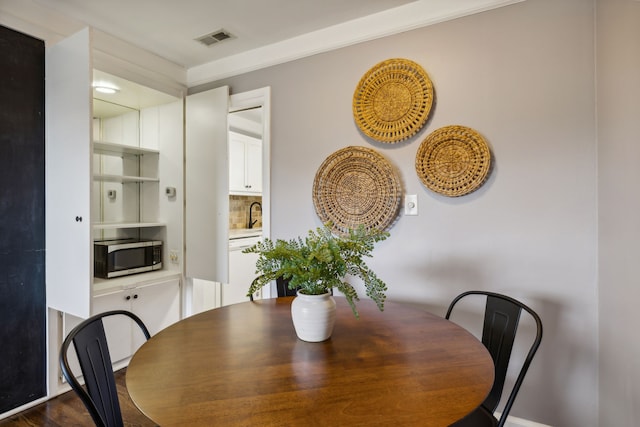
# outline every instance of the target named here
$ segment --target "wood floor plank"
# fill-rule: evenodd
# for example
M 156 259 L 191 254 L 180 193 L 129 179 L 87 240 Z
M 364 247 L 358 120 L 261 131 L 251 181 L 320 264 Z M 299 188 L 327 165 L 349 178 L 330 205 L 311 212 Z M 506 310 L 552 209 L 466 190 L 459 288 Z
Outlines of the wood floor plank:
M 0 421 L 0 427 L 85 427 L 94 425 L 90 415 L 81 401 L 74 392 L 70 391 L 31 408 Z M 152 427 L 157 425 L 148 419 L 138 410 L 130 399 L 125 384 L 126 369 L 115 372 L 116 382 L 125 427 Z

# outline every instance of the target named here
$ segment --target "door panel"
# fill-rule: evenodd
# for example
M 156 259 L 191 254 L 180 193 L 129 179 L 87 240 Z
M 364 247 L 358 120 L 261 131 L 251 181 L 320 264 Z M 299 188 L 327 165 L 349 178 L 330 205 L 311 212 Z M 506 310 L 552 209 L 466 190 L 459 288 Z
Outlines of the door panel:
M 46 49 L 46 192 L 47 196 L 46 217 L 46 254 L 47 302 L 49 307 L 84 318 L 90 316 L 90 297 L 92 274 L 91 216 L 90 212 L 92 179 L 91 104 L 92 100 L 91 83 L 90 32 L 86 29 Z
M 229 92 L 228 86 L 188 96 L 186 100 L 185 159 L 185 269 L 187 277 L 227 283 L 228 279 L 228 224 L 229 220 L 228 179 L 227 119 Z
M 133 322 L 129 317 L 119 315 L 104 318 L 103 322 L 112 364 L 131 356 L 132 352 L 132 338 Z M 131 311 L 131 296 L 129 291 L 121 291 L 99 296 L 93 298 L 93 313 L 96 314 L 114 310 L 124 310 Z
M 132 307 L 133 311 L 142 319 L 152 336 L 156 334 L 163 329 L 175 323 L 180 320 L 180 281 L 177 279 L 155 284 L 140 287 L 132 290 L 138 297 L 133 300 Z M 145 342 L 143 334 L 135 328 L 132 336 L 134 352 Z

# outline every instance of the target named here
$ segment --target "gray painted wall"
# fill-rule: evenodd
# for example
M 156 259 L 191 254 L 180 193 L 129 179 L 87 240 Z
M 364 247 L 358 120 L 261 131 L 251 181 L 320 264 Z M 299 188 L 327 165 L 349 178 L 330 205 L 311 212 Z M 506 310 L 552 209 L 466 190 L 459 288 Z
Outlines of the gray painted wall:
M 640 2 L 631 0 L 599 0 L 597 11 L 597 51 L 598 97 L 599 237 L 600 400 L 600 426 L 637 426 L 640 418 L 640 344 L 636 328 L 640 323 L 640 314 L 637 307 L 640 290 L 638 283 L 638 270 L 640 230 L 640 200 L 636 186 L 640 179 L 638 135 L 640 128 Z
M 326 156 L 348 145 L 370 146 L 388 158 L 399 170 L 407 193 L 419 195 L 419 216 L 400 218 L 390 231 L 392 237 L 377 247 L 370 265 L 389 286 L 388 299 L 419 305 L 440 315 L 457 293 L 472 288 L 503 292 L 525 301 L 541 315 L 546 329 L 542 344 L 511 415 L 557 426 L 596 427 L 598 416 L 597 176 L 594 55 L 594 0 L 529 0 L 522 3 L 280 65 L 195 88 L 193 92 L 229 83 L 233 94 L 266 86 L 272 87 L 272 238 L 290 238 L 321 224 L 314 211 L 311 192 L 315 172 Z M 426 128 L 410 140 L 392 146 L 367 140 L 356 128 L 351 111 L 352 94 L 361 76 L 377 62 L 394 57 L 405 57 L 421 64 L 433 79 L 437 100 Z M 473 194 L 455 200 L 437 195 L 423 187 L 414 169 L 415 155 L 421 141 L 433 130 L 452 123 L 473 127 L 487 138 L 494 156 L 494 168 L 486 184 Z

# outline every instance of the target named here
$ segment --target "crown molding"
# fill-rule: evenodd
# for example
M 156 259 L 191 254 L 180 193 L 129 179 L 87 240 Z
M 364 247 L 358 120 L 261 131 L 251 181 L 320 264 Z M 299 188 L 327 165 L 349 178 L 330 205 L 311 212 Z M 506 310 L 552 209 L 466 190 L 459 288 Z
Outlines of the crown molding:
M 375 39 L 498 8 L 527 0 L 419 0 L 399 7 L 360 18 L 280 42 L 193 67 L 187 70 L 187 86 L 192 87 L 275 65 Z

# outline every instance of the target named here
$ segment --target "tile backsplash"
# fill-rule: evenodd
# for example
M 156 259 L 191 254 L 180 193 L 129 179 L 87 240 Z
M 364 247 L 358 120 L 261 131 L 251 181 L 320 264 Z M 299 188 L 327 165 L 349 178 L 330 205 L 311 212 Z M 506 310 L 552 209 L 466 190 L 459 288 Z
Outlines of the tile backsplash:
M 247 196 L 229 195 L 229 205 L 230 209 L 229 216 L 229 229 L 241 229 L 248 228 L 249 216 L 249 209 L 252 203 L 257 202 L 261 203 L 262 199 L 260 196 Z M 255 228 L 262 227 L 262 213 L 261 206 L 254 206 L 253 208 L 252 219 L 258 221 L 252 226 Z

